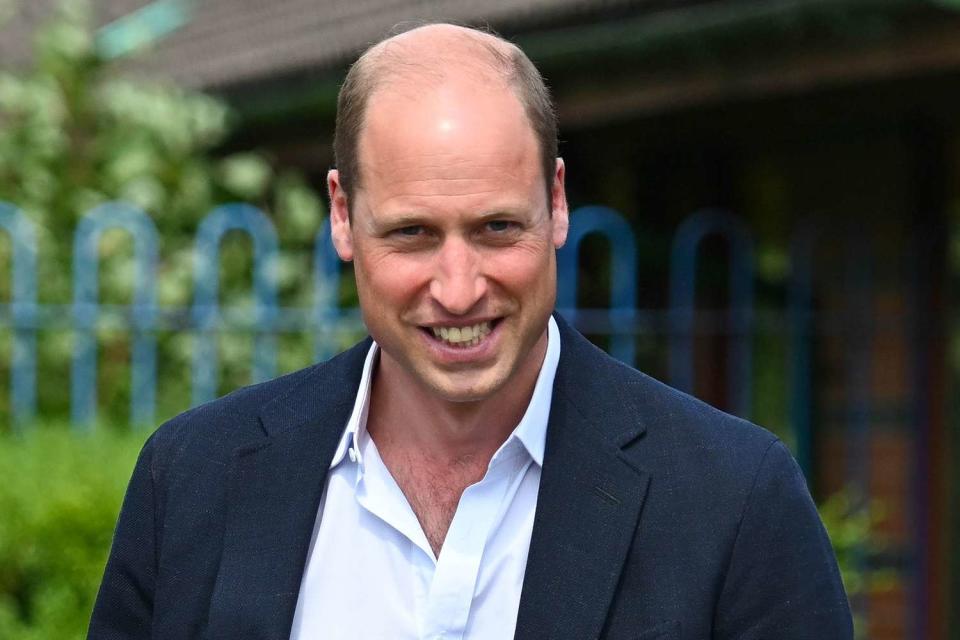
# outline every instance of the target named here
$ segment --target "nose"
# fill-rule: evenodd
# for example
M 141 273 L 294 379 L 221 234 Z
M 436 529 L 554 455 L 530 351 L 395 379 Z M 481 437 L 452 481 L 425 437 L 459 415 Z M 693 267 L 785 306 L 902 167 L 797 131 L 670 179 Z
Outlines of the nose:
M 438 251 L 434 277 L 430 284 L 430 296 L 448 312 L 455 315 L 465 315 L 486 295 L 487 283 L 481 271 L 481 257 L 475 248 L 461 238 L 447 237 Z

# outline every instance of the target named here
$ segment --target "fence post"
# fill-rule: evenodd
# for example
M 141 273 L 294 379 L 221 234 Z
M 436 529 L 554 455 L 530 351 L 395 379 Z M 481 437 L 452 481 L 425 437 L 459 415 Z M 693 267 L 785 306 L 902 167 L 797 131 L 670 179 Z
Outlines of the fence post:
M 314 354 L 317 361 L 325 360 L 334 355 L 336 347 L 334 340 L 335 334 L 333 325 L 340 318 L 339 297 L 339 287 L 341 272 L 341 262 L 332 243 L 330 218 L 328 216 L 315 237 L 313 263 L 314 293 L 313 307 L 314 341 Z
M 248 204 L 234 203 L 216 207 L 202 221 L 197 232 L 194 255 L 195 265 L 195 286 L 192 313 L 195 330 L 192 373 L 192 402 L 194 406 L 215 399 L 218 363 L 216 343 L 216 330 L 221 321 L 218 297 L 218 273 L 220 242 L 225 234 L 234 230 L 246 232 L 252 240 L 254 256 L 254 295 L 256 303 L 252 322 L 256 328 L 253 373 L 254 382 L 265 380 L 275 375 L 276 361 L 276 347 L 275 326 L 277 315 L 277 290 L 275 272 L 278 249 L 277 235 L 271 222 L 261 210 Z
M 727 367 L 727 394 L 732 411 L 743 418 L 749 416 L 751 404 L 752 365 L 752 349 L 750 334 L 753 324 L 753 244 L 749 231 L 740 219 L 729 212 L 715 209 L 704 209 L 693 214 L 682 223 L 676 233 L 671 251 L 670 278 L 670 307 L 671 331 L 670 368 L 671 384 L 684 391 L 692 393 L 694 378 L 693 346 L 696 288 L 696 267 L 700 243 L 705 237 L 716 234 L 726 239 L 730 246 L 731 264 L 729 275 L 730 291 L 730 340 Z
M 36 278 L 37 260 L 36 235 L 33 223 L 22 211 L 10 204 L 0 201 L 0 226 L 9 234 L 12 250 L 12 288 L 11 315 L 14 328 L 11 373 L 10 404 L 14 428 L 20 428 L 32 419 L 36 412 Z
M 71 372 L 71 415 L 73 424 L 79 428 L 89 428 L 96 418 L 97 360 L 96 324 L 100 309 L 98 300 L 99 240 L 107 229 L 118 228 L 130 234 L 134 242 L 134 256 L 136 272 L 133 304 L 130 308 L 133 331 L 131 366 L 131 421 L 140 426 L 150 425 L 154 419 L 156 379 L 156 338 L 153 332 L 156 312 L 156 290 L 155 281 L 158 253 L 157 230 L 149 216 L 140 209 L 126 203 L 112 202 L 97 206 L 81 218 L 74 235 L 73 273 L 74 283 L 73 309 L 76 341 Z
M 605 237 L 610 244 L 611 256 L 611 285 L 609 315 L 613 329 L 610 348 L 611 355 L 630 365 L 635 365 L 635 337 L 633 333 L 633 321 L 635 316 L 637 260 L 635 237 L 627 221 L 616 211 L 607 207 L 593 205 L 578 208 L 570 216 L 570 224 L 566 244 L 558 253 L 558 289 L 557 306 L 571 323 L 576 323 L 579 245 L 586 236 L 596 233 Z

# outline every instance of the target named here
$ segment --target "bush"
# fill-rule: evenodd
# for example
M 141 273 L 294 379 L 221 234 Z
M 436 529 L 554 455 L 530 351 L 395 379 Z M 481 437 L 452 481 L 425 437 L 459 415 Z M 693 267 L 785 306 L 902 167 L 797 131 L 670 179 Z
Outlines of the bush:
M 23 640 L 66 640 L 83 637 L 103 571 L 125 487 L 146 433 L 102 427 L 83 435 L 60 425 L 37 425 L 20 436 L 0 435 L 0 469 L 3 473 L 0 494 L 0 638 Z
M 876 531 L 886 515 L 882 502 L 865 500 L 852 489 L 846 489 L 832 495 L 819 506 L 819 512 L 832 543 L 847 594 L 853 604 L 872 593 L 889 590 L 897 584 L 900 576 L 891 568 L 882 566 L 879 559 L 890 551 L 889 541 Z M 855 636 L 858 640 L 867 636 L 866 622 L 854 607 Z

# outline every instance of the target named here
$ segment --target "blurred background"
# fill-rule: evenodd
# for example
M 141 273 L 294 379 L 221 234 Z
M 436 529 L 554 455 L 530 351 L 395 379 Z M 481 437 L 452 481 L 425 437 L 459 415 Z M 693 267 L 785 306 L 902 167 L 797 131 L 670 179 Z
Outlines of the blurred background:
M 493 28 L 521 46 L 541 69 L 556 96 L 572 214 L 571 240 L 561 253 L 559 309 L 597 344 L 648 373 L 772 430 L 789 443 L 801 464 L 835 546 L 856 615 L 859 638 L 960 639 L 960 557 L 951 547 L 960 532 L 960 471 L 952 463 L 960 407 L 952 394 L 960 368 L 960 333 L 956 303 L 960 266 L 960 0 L 276 0 L 270 4 L 245 0 L 0 0 L 0 638 L 81 638 L 103 567 L 122 494 L 139 447 L 158 422 L 234 388 L 326 358 L 362 335 L 349 267 L 339 265 L 329 245 L 323 177 L 331 165 L 336 93 L 350 60 L 397 25 L 438 19 Z

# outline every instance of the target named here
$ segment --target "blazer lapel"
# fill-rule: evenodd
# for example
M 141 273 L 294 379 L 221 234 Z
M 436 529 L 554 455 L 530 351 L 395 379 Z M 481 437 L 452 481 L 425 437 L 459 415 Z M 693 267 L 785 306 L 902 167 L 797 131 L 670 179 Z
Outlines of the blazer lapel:
M 539 495 L 515 635 L 518 640 L 541 638 L 580 640 L 599 637 L 634 535 L 649 480 L 647 473 L 630 462 L 621 450 L 644 433 L 636 411 L 606 394 L 612 382 L 591 377 L 591 364 L 600 357 L 586 340 L 560 321 L 562 348 L 554 389 Z M 235 450 L 227 496 L 228 509 L 221 564 L 212 601 L 208 629 L 209 637 L 288 638 L 328 467 L 353 405 L 369 340 L 318 368 L 312 377 L 264 408 L 260 417 L 267 437 Z
M 221 563 L 210 611 L 209 630 L 211 637 L 260 638 L 288 638 L 297 601 L 305 563 L 329 466 L 353 405 L 365 354 L 371 343 L 367 340 L 334 360 L 319 367 L 309 379 L 262 409 L 260 419 L 268 437 L 235 450 L 227 495 L 228 510 Z
M 624 398 L 614 398 L 615 381 L 596 380 L 590 365 L 600 357 L 593 346 L 558 320 L 562 330 L 562 353 L 554 388 L 540 489 L 515 635 L 516 640 L 540 638 L 582 640 L 599 637 L 634 536 L 649 482 L 648 473 L 634 466 L 621 451 L 645 432 L 638 415 Z M 584 407 L 590 411 L 589 419 L 584 413 Z

